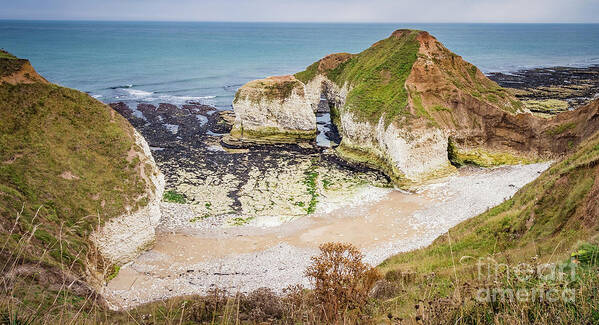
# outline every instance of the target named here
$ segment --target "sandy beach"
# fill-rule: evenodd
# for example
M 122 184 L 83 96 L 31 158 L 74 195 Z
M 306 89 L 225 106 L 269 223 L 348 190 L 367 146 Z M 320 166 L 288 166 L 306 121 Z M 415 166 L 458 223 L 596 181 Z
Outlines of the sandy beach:
M 182 295 L 203 294 L 216 287 L 233 292 L 248 292 L 265 286 L 278 292 L 293 284 L 310 285 L 303 273 L 312 256 L 318 253 L 318 244 L 332 241 L 352 243 L 362 250 L 368 263 L 375 265 L 395 254 L 428 245 L 436 238 L 458 223 L 479 214 L 512 196 L 517 190 L 537 177 L 550 163 L 542 163 L 486 169 L 469 167 L 460 169 L 459 174 L 422 187 L 415 193 L 406 193 L 391 189 L 365 188 L 363 193 L 371 193 L 370 200 L 358 197 L 328 212 L 325 200 L 314 215 L 298 218 L 260 217 L 243 226 L 231 226 L 230 220 L 233 216 L 206 219 L 184 228 L 192 212 L 189 206 L 165 203 L 163 207 L 165 212 L 155 247 L 143 253 L 134 261 L 122 267 L 117 277 L 104 288 L 104 294 L 114 309 L 129 308 L 143 303 Z

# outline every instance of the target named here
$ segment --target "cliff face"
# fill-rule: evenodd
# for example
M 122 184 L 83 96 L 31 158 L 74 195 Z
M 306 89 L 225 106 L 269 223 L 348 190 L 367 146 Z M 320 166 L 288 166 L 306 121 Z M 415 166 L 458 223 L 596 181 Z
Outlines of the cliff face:
M 469 163 L 485 166 L 522 163 L 561 155 L 589 135 L 581 130 L 596 128 L 596 122 L 582 115 L 594 115 L 592 107 L 548 120 L 535 117 L 527 112 L 516 98 L 488 78 L 477 68 L 446 48 L 426 31 L 397 30 L 388 38 L 378 42 L 359 54 L 338 53 L 330 55 L 312 64 L 304 71 L 295 74 L 297 92 L 304 96 L 285 96 L 308 112 L 307 105 L 315 112 L 322 95 L 329 101 L 333 121 L 339 129 L 342 141 L 336 152 L 343 158 L 372 166 L 382 170 L 400 186 L 407 187 L 453 172 L 455 165 Z M 303 120 L 307 124 L 313 123 L 312 118 Z M 268 123 L 257 121 L 257 127 Z M 276 110 L 287 110 L 282 106 L 277 106 Z M 253 98 L 258 102 L 265 96 Z
M 316 135 L 316 116 L 307 100 L 303 84 L 293 76 L 280 76 L 249 82 L 238 90 L 233 105 L 236 118 L 231 134 L 232 139 L 260 143 L 283 142 L 291 142 L 314 139 Z
M 108 220 L 103 226 L 92 233 L 90 237 L 103 256 L 114 263 L 123 264 L 132 260 L 142 251 L 154 243 L 155 237 L 155 230 L 161 219 L 160 203 L 164 194 L 165 182 L 164 176 L 159 170 L 152 156 L 149 146 L 144 138 L 137 131 L 133 130 L 136 149 L 129 151 L 127 160 L 131 163 L 138 162 L 139 175 L 147 186 L 143 198 L 148 205 L 139 206 L 136 211 L 133 207 L 125 206 L 126 213 Z
M 513 197 L 481 214 L 457 225 L 426 248 L 399 254 L 388 259 L 378 267 L 383 271 L 409 270 L 418 274 L 436 274 L 435 279 L 423 278 L 414 284 L 414 288 L 426 286 L 442 288 L 450 279 L 463 278 L 468 284 L 459 287 L 483 287 L 495 279 L 488 278 L 477 284 L 469 275 L 474 268 L 481 267 L 480 260 L 492 261 L 488 270 L 497 265 L 519 267 L 534 260 L 535 265 L 562 265 L 563 261 L 576 260 L 576 277 L 584 277 L 586 272 L 596 275 L 595 269 L 585 265 L 596 252 L 589 243 L 596 245 L 599 227 L 599 133 L 594 130 L 583 131 L 580 124 L 552 137 L 557 141 L 557 148 L 577 137 L 588 137 L 532 182 L 520 189 Z M 550 121 L 554 125 L 546 130 L 552 130 L 577 114 L 596 120 L 599 99 L 584 107 L 561 117 L 562 121 Z M 418 291 L 409 291 L 393 297 L 407 308 L 418 302 Z M 471 311 L 452 314 L 446 317 L 452 324 L 465 314 L 471 316 Z M 457 263 L 452 263 L 452 256 L 468 256 Z M 432 306 L 443 294 L 431 297 Z M 511 312 L 511 306 L 501 311 L 504 315 Z M 461 299 L 459 305 L 469 299 Z M 596 284 L 587 286 L 596 288 Z M 514 318 L 520 317 L 514 313 Z M 580 318 L 578 312 L 575 317 Z
M 295 76 L 304 81 L 309 89 L 321 90 L 333 106 L 334 115 L 343 140 L 337 152 L 344 158 L 369 164 L 383 170 L 401 186 L 405 187 L 451 173 L 453 169 L 448 158 L 449 138 L 468 138 L 473 135 L 485 133 L 481 128 L 483 117 L 473 119 L 469 111 L 472 105 L 477 105 L 501 114 L 513 114 L 522 112 L 519 102 L 496 84 L 485 77 L 478 69 L 451 52 L 426 32 L 399 30 L 386 39 L 378 42 L 363 52 L 356 55 L 339 54 L 328 56 Z M 483 140 L 478 145 L 487 145 Z
M 9 261 L 14 258 L 21 264 L 55 268 L 57 273 L 94 280 L 101 280 L 103 276 L 100 272 L 111 272 L 113 265 L 127 262 L 140 250 L 153 242 L 155 228 L 160 218 L 159 202 L 162 198 L 164 180 L 153 159 L 146 142 L 125 119 L 109 107 L 81 92 L 51 84 L 36 73 L 27 60 L 18 59 L 2 51 L 0 58 L 0 162 L 0 235 L 8 250 L 0 252 L 0 259 Z M 26 243 L 19 241 L 20 237 L 30 237 Z

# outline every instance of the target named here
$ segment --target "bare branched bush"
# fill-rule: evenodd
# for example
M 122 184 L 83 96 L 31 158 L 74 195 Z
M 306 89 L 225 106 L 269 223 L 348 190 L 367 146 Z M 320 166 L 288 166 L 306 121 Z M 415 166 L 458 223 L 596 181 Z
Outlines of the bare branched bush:
M 311 265 L 307 268 L 306 273 L 314 285 L 314 296 L 323 318 L 328 323 L 335 323 L 344 318 L 347 312 L 360 312 L 367 303 L 369 294 L 375 284 L 381 277 L 380 273 L 374 268 L 362 261 L 363 255 L 357 248 L 350 244 L 338 243 L 325 243 L 320 246 L 320 255 L 313 257 Z

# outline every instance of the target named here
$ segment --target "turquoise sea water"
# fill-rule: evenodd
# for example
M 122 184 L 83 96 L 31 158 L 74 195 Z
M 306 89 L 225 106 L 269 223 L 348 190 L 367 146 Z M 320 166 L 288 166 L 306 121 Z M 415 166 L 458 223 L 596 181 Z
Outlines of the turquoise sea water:
M 0 46 L 18 56 L 30 59 L 37 70 L 48 79 L 59 84 L 85 91 L 105 102 L 119 101 L 181 104 L 189 100 L 196 100 L 222 108 L 230 107 L 234 93 L 239 86 L 250 80 L 267 76 L 295 73 L 327 54 L 337 52 L 359 52 L 399 28 L 415 28 L 429 31 L 449 48 L 486 72 L 500 71 L 509 72 L 523 68 L 564 65 L 569 66 L 586 66 L 599 64 L 599 24 L 325 24 L 281 23 L 185 23 L 155 22 L 77 22 L 43 21 L 0 21 Z

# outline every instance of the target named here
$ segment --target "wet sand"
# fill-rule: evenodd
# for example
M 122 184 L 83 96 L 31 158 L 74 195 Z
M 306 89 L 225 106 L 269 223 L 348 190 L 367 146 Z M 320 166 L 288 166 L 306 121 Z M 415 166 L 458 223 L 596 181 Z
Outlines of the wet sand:
M 169 256 L 169 260 L 176 263 L 198 263 L 234 254 L 239 254 L 268 249 L 283 241 L 290 245 L 302 248 L 316 248 L 324 242 L 337 241 L 350 242 L 362 249 L 368 249 L 380 242 L 413 235 L 413 230 L 406 221 L 410 215 L 422 208 L 425 204 L 430 203 L 420 195 L 405 194 L 398 191 L 392 191 L 378 202 L 373 202 L 354 208 L 340 208 L 328 213 L 308 216 L 274 227 L 262 227 L 248 226 L 220 228 L 210 230 L 201 234 L 163 233 L 158 235 L 153 251 Z
M 547 168 L 548 164 L 503 167 L 495 169 L 461 169 L 458 175 L 424 187 L 416 194 L 390 190 L 378 200 L 364 203 L 349 201 L 347 206 L 328 212 L 300 218 L 271 227 L 259 227 L 262 223 L 259 217 L 251 225 L 231 227 L 219 226 L 207 227 L 201 231 L 194 229 L 163 230 L 158 236 L 155 246 L 130 264 L 123 266 L 118 276 L 105 287 L 104 293 L 114 308 L 126 308 L 145 302 L 186 294 L 203 294 L 215 286 L 234 292 L 247 292 L 262 287 L 268 287 L 277 291 L 294 284 L 310 285 L 302 273 L 321 243 L 334 241 L 351 243 L 363 250 L 367 263 L 376 264 L 395 254 L 427 245 L 457 223 L 481 213 L 511 196 L 521 187 L 538 176 L 540 172 Z

